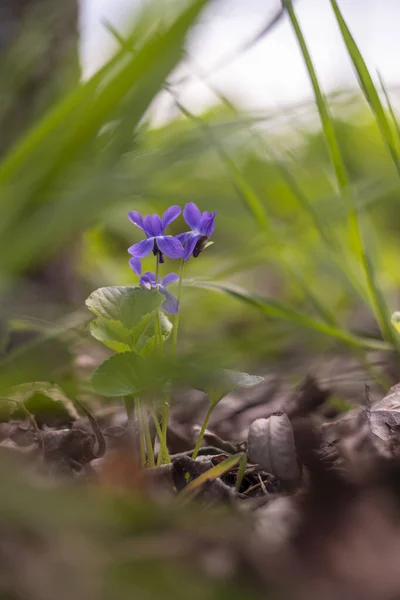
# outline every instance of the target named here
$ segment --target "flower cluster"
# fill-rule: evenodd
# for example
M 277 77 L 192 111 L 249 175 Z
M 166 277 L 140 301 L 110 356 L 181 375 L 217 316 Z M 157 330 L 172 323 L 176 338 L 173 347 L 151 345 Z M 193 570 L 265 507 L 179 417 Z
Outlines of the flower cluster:
M 205 211 L 202 213 L 196 205 L 192 202 L 185 205 L 183 213 L 184 219 L 191 230 L 175 236 L 165 235 L 165 230 L 181 213 L 181 208 L 176 205 L 170 207 L 166 210 L 161 218 L 156 214 L 143 217 L 136 211 L 129 212 L 128 217 L 130 221 L 144 232 L 147 238 L 131 246 L 128 250 L 131 256 L 129 263 L 133 271 L 140 276 L 142 271 L 141 260 L 152 252 L 156 258 L 157 265 L 164 263 L 164 255 L 173 259 L 183 258 L 185 262 L 192 256 L 196 259 L 209 243 L 209 239 L 214 231 L 215 225 L 214 221 L 217 213 Z M 168 313 L 176 313 L 179 309 L 178 300 L 164 287 L 179 280 L 178 274 L 172 273 L 157 281 L 155 273 L 147 272 L 140 279 L 140 283 L 143 287 L 156 288 L 166 297 L 163 307 Z

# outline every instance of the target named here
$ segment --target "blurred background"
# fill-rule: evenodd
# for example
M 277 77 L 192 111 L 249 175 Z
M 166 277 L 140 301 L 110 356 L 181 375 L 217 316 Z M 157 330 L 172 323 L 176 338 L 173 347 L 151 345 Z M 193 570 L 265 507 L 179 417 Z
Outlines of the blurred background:
M 182 97 L 193 111 L 201 111 L 218 102 L 210 87 L 201 78 L 243 108 L 251 110 L 279 109 L 312 100 L 312 87 L 287 16 L 282 16 L 271 35 L 266 35 L 257 40 L 257 36 L 280 9 L 279 0 L 250 0 L 244 3 L 239 0 L 220 0 L 208 9 L 189 46 L 191 65 L 186 69 L 189 79 L 181 88 Z M 394 87 L 400 83 L 396 58 L 400 48 L 396 27 L 400 14 L 400 7 L 396 0 L 384 0 L 378 3 L 373 0 L 342 0 L 340 8 L 374 77 L 378 69 L 387 84 Z M 307 39 L 321 83 L 327 93 L 357 86 L 356 77 L 329 2 L 314 0 L 298 0 L 297 15 Z M 103 63 L 111 49 L 115 47 L 103 23 L 107 20 L 123 32 L 126 20 L 144 4 L 143 0 L 117 0 L 111 4 L 105 0 L 84 0 L 80 7 L 80 51 L 83 76 L 89 76 Z M 253 45 L 245 52 L 241 50 L 253 41 Z
M 291 12 L 276 0 L 189 2 L 67 1 L 59 5 L 49 0 L 2 2 L 0 40 L 3 95 L 0 108 L 1 153 L 0 264 L 2 288 L 2 338 L 6 383 L 37 379 L 36 366 L 25 376 L 19 366 L 8 376 L 14 353 L 35 339 L 61 343 L 73 361 L 83 353 L 95 365 L 97 348 L 88 341 L 84 299 L 97 286 L 135 284 L 138 279 L 129 268 L 126 249 L 142 237 L 126 217 L 128 211 L 162 212 L 170 205 L 194 202 L 203 210 L 218 210 L 213 246 L 187 264 L 182 302 L 181 351 L 212 352 L 224 366 L 259 372 L 282 371 L 295 381 L 309 371 L 347 383 L 352 397 L 366 379 L 386 384 L 397 377 L 397 340 L 389 318 L 399 305 L 398 232 L 399 151 L 397 58 L 400 46 L 396 30 L 400 7 L 396 1 L 299 0 L 290 4 Z M 87 382 L 66 371 L 63 352 L 50 375 L 78 395 L 87 391 Z M 176 221 L 171 228 L 173 235 L 182 232 L 183 220 Z M 165 270 L 179 269 L 171 260 Z M 143 268 L 152 268 L 150 258 Z

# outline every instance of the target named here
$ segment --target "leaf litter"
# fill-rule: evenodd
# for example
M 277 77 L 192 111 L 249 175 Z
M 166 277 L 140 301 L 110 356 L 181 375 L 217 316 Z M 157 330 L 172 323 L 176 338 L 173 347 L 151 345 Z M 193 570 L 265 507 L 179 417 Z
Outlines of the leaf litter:
M 324 413 L 332 395 L 331 390 L 309 374 L 296 388 L 289 389 L 279 377 L 267 378 L 254 389 L 231 393 L 218 404 L 196 459 L 191 458 L 199 426 L 191 424 L 192 414 L 181 420 L 179 398 L 171 417 L 171 463 L 149 469 L 141 468 L 134 429 L 118 408 L 97 409 L 94 414 L 80 402 L 69 405 L 61 421 L 47 422 L 33 413 L 30 420 L 25 414 L 0 424 L 0 464 L 4 485 L 9 486 L 9 465 L 18 465 L 18 483 L 26 494 L 40 494 L 51 504 L 49 488 L 68 494 L 95 494 L 98 504 L 119 498 L 129 505 L 144 502 L 152 514 L 139 537 L 129 526 L 121 538 L 120 527 L 108 513 L 107 517 L 116 554 L 122 560 L 160 562 L 179 568 L 197 569 L 202 578 L 233 584 L 239 573 L 246 573 L 255 597 L 274 590 L 275 597 L 312 598 L 396 598 L 400 592 L 400 580 L 396 558 L 400 549 L 400 383 L 379 400 L 372 403 L 368 388 L 360 406 L 326 420 Z M 105 563 L 111 560 L 103 541 L 89 533 L 88 542 Z M 7 559 L 13 564 L 21 552 L 31 554 L 26 541 L 17 537 L 13 542 L 16 546 Z M 4 555 L 5 540 L 17 534 L 11 527 L 1 536 L 0 555 Z M 54 545 L 49 522 L 48 549 Z M 63 525 L 61 535 L 68 537 L 67 525 Z M 77 574 L 83 566 L 72 561 Z M 150 524 L 154 518 L 159 519 L 159 527 Z M 201 408 L 194 419 L 201 423 Z M 241 473 L 240 460 L 247 456 Z M 44 554 L 44 559 L 50 567 L 50 558 Z

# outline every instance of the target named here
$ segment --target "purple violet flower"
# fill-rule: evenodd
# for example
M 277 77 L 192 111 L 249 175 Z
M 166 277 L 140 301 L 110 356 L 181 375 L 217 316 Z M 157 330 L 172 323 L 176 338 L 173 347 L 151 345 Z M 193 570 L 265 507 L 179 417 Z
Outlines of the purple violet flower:
M 211 212 L 205 211 L 201 213 L 198 207 L 192 202 L 185 204 L 184 213 L 184 218 L 187 224 L 191 227 L 191 231 L 176 236 L 179 241 L 184 245 L 184 260 L 187 261 L 191 255 L 196 258 L 205 247 L 214 230 L 215 226 L 214 220 L 217 212 Z
M 158 257 L 160 263 L 164 262 L 163 255 L 173 258 L 181 258 L 184 254 L 184 249 L 180 240 L 175 237 L 168 235 L 164 235 L 165 229 L 181 214 L 181 208 L 175 205 L 170 207 L 166 210 L 161 219 L 157 214 L 148 215 L 143 218 L 137 211 L 132 211 L 128 213 L 128 218 L 145 233 L 146 239 L 128 248 L 128 252 L 136 259 L 141 259 L 147 256 L 151 252 Z M 137 272 L 132 265 L 133 271 Z
M 179 276 L 175 273 L 168 273 L 162 280 L 160 276 L 159 279 L 158 286 L 156 283 L 156 278 L 154 273 L 148 271 L 140 277 L 140 285 L 148 289 L 158 289 L 159 292 L 165 296 L 165 300 L 161 307 L 169 314 L 176 314 L 179 310 L 179 303 L 177 298 L 165 288 L 166 286 L 176 282 L 179 280 Z

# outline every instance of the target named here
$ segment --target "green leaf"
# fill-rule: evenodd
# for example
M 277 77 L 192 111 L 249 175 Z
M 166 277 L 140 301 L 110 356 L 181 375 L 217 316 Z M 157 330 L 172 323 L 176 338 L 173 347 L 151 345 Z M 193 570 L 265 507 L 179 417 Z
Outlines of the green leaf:
M 90 323 L 90 333 L 94 338 L 116 352 L 125 352 L 131 350 L 131 342 L 129 333 L 130 332 L 124 329 L 118 330 L 118 328 L 111 325 L 107 322 L 100 319 L 96 319 Z
M 91 323 L 90 330 L 93 337 L 115 351 L 122 352 L 133 350 L 147 353 L 156 343 L 151 341 L 155 336 L 156 312 L 164 301 L 164 296 L 155 290 L 131 286 L 115 286 L 113 287 L 101 288 L 92 293 L 86 301 L 86 305 L 98 318 Z M 166 317 L 160 316 L 163 333 L 163 339 L 168 339 L 172 326 Z
M 0 390 L 3 391 L 12 386 L 34 381 L 42 381 L 46 380 L 59 381 L 69 373 L 72 367 L 72 356 L 66 343 L 61 340 L 49 335 L 50 336 L 42 336 L 22 346 L 11 353 L 0 363 Z
M 151 361 L 147 360 L 136 353 L 132 352 L 125 352 L 114 356 L 102 363 L 94 372 L 91 380 L 94 391 L 101 395 L 109 397 L 127 396 L 131 394 L 141 394 L 158 388 L 163 384 L 164 380 L 155 374 Z
M 65 422 L 76 420 L 79 416 L 72 402 L 64 393 L 59 386 L 48 382 L 33 382 L 16 386 L 8 391 L 7 398 L 19 404 L 24 404 L 27 410 L 37 418 L 49 424 L 55 420 Z M 21 418 L 25 416 L 23 412 L 17 408 L 11 412 L 14 418 Z
M 238 387 L 248 388 L 258 385 L 264 381 L 264 377 L 253 375 L 243 372 L 225 369 L 224 374 L 226 383 L 234 389 Z
M 205 389 L 209 396 L 211 406 L 215 406 L 219 401 L 229 393 L 239 387 L 248 388 L 258 385 L 264 381 L 264 378 L 260 376 L 251 375 L 247 373 L 225 369 L 223 369 L 220 377 L 216 383 L 208 389 Z
M 138 340 L 137 345 L 138 350 L 144 357 L 154 352 L 159 338 L 155 335 L 156 319 L 154 316 L 148 328 L 146 329 Z M 167 341 L 172 331 L 173 327 L 172 323 L 164 313 L 160 310 L 159 315 L 163 342 Z
M 157 291 L 135 286 L 112 286 L 100 288 L 93 292 L 86 301 L 87 307 L 97 316 L 106 321 L 110 321 L 113 324 L 121 323 L 122 327 L 130 331 L 139 324 L 144 316 L 151 314 L 158 308 L 159 308 L 164 300 L 164 296 Z

